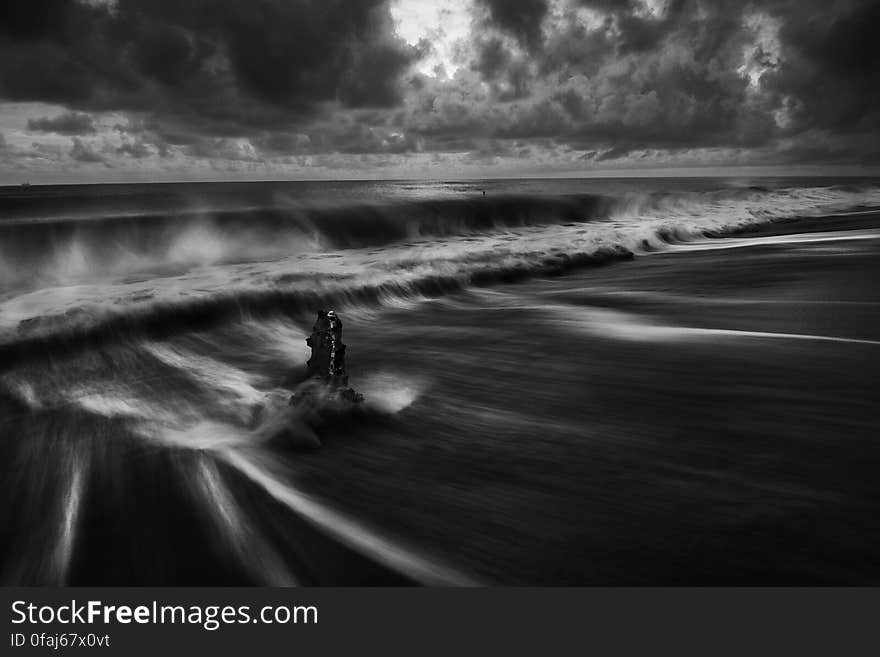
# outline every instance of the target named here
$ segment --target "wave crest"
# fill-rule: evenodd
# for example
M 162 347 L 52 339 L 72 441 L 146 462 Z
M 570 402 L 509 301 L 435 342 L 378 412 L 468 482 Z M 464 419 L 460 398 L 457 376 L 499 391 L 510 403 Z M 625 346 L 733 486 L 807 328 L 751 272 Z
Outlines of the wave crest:
M 93 283 L 68 279 L 59 287 L 33 278 L 23 289 L 0 290 L 3 321 L 0 325 L 0 370 L 32 358 L 56 355 L 126 339 L 158 338 L 214 326 L 246 316 L 308 316 L 320 307 L 361 308 L 400 306 L 478 286 L 517 281 L 536 276 L 557 276 L 578 268 L 595 266 L 711 236 L 731 235 L 745 228 L 808 215 L 880 203 L 880 188 L 869 186 L 853 191 L 852 187 L 766 189 L 747 187 L 707 191 L 634 193 L 617 195 L 507 196 L 378 204 L 304 205 L 282 212 L 276 209 L 173 219 L 169 216 L 110 220 L 2 223 L 0 232 L 12 240 L 0 242 L 0 266 L 20 274 L 8 257 L 23 259 L 33 267 L 49 265 L 69 277 L 71 271 L 100 272 L 120 266 L 126 275 Z M 201 269 L 174 274 L 150 271 L 133 277 L 131 270 L 140 267 L 193 267 L 195 262 Z
M 208 265 L 255 262 L 301 254 L 382 247 L 389 244 L 454 237 L 471 237 L 532 227 L 597 223 L 612 225 L 662 221 L 672 230 L 686 231 L 695 226 L 724 228 L 745 222 L 762 221 L 867 203 L 880 203 L 880 191 L 875 185 L 853 185 L 768 189 L 760 186 L 728 187 L 706 191 L 659 191 L 595 193 L 472 195 L 414 200 L 299 200 L 275 196 L 252 205 L 227 207 L 194 203 L 155 211 L 117 205 L 93 214 L 63 215 L 64 204 L 47 208 L 47 213 L 32 217 L 13 205 L 0 224 L 0 291 L 97 280 L 110 277 L 172 275 Z M 145 202 L 137 196 L 130 203 Z

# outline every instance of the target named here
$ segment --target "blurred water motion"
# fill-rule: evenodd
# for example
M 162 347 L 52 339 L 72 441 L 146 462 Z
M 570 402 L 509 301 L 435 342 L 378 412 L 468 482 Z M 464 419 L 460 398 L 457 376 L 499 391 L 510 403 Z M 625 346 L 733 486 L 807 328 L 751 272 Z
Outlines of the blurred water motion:
M 0 445 L 4 464 L 0 559 L 4 584 L 775 584 L 876 583 L 880 577 L 876 432 L 880 354 L 880 222 L 877 186 L 785 180 L 755 186 L 689 181 L 498 183 L 450 186 L 407 183 L 342 188 L 245 186 L 236 199 L 201 188 L 198 213 L 138 185 L 89 198 L 6 198 L 0 250 Z M 322 449 L 306 454 L 260 430 L 260 421 L 287 406 L 286 379 L 308 358 L 305 340 L 316 308 L 331 302 L 344 317 L 351 381 L 366 397 L 367 413 L 321 427 Z

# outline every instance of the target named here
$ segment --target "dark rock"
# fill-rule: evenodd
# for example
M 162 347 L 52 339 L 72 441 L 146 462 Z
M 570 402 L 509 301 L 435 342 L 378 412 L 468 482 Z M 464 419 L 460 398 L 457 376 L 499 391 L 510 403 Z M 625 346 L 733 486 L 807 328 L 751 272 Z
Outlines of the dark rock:
M 295 405 L 307 400 L 314 402 L 329 403 L 335 404 L 339 402 L 360 403 L 364 397 L 348 386 L 348 377 L 345 366 L 346 345 L 342 341 L 342 320 L 332 311 L 319 311 L 311 334 L 306 341 L 311 350 L 311 356 L 307 362 L 307 380 L 290 399 L 290 404 Z

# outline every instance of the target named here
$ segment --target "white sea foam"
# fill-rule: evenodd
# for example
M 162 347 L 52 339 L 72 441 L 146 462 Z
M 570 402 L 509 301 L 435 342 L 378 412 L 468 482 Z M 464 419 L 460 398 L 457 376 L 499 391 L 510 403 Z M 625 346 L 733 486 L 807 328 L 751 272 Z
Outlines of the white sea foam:
M 70 455 L 68 463 L 70 468 L 66 480 L 60 508 L 57 517 L 57 536 L 54 549 L 51 555 L 50 580 L 55 584 L 60 586 L 66 583 L 75 543 L 81 505 L 84 492 L 87 469 L 85 458 L 81 453 Z
M 198 460 L 195 488 L 207 503 L 206 508 L 210 510 L 220 533 L 229 544 L 237 555 L 239 560 L 258 581 L 271 586 L 293 586 L 300 584 L 277 552 L 248 518 L 221 475 L 213 458 L 203 454 Z
M 263 401 L 266 394 L 265 390 L 258 390 L 254 385 L 262 379 L 212 358 L 196 354 L 173 344 L 152 342 L 144 344 L 144 348 L 160 360 L 173 367 L 185 372 L 207 388 L 213 390 L 228 401 L 242 418 L 249 417 L 253 407 Z
M 540 271 L 550 259 L 624 247 L 637 253 L 671 249 L 742 248 L 765 238 L 701 241 L 706 230 L 715 233 L 783 218 L 847 211 L 854 206 L 880 205 L 880 188 L 813 187 L 761 190 L 682 191 L 663 194 L 630 192 L 617 197 L 607 214 L 560 225 L 550 217 L 548 223 L 491 225 L 475 231 L 464 224 L 458 207 L 435 219 L 439 232 L 430 239 L 413 241 L 395 240 L 362 248 L 334 250 L 329 240 L 316 237 L 324 228 L 317 219 L 300 219 L 290 234 L 228 232 L 206 219 L 193 220 L 178 232 L 164 253 L 148 255 L 173 266 L 168 269 L 137 266 L 143 254 L 117 253 L 123 270 L 107 269 L 74 239 L 55 260 L 63 274 L 22 288 L 5 290 L 0 302 L 0 334 L 6 339 L 20 331 L 52 331 L 65 325 L 86 324 L 99 318 L 142 311 L 158 304 L 177 305 L 229 294 L 241 295 L 270 291 L 343 294 L 354 288 L 376 287 L 382 304 L 407 308 L 421 299 L 418 282 L 443 277 L 466 285 L 471 275 L 508 270 Z M 839 237 L 777 237 L 777 243 L 823 239 L 871 239 L 872 233 L 855 231 Z M 353 227 L 359 217 L 344 215 Z M 669 241 L 698 243 L 670 246 Z M 35 318 L 40 321 L 28 327 L 25 322 Z M 304 232 L 314 231 L 314 239 L 306 237 Z M 390 288 L 410 292 L 397 295 Z M 125 269 L 130 265 L 141 274 Z
M 728 238 L 669 246 L 669 251 L 699 251 L 720 250 L 777 245 L 804 244 L 814 244 L 830 242 L 838 242 L 872 240 L 880 239 L 880 231 L 874 230 L 855 230 L 851 231 L 833 231 L 809 233 L 766 236 L 759 236 L 747 238 Z
M 676 326 L 659 323 L 655 319 L 639 314 L 589 306 L 576 306 L 547 305 L 533 307 L 537 310 L 554 313 L 560 319 L 559 326 L 600 337 L 639 342 L 668 342 L 697 340 L 707 338 L 801 340 L 880 346 L 880 341 L 816 334 L 739 330 L 735 329 Z
M 414 403 L 427 387 L 427 383 L 424 379 L 393 372 L 376 372 L 365 376 L 359 386 L 365 394 L 365 404 L 382 412 L 392 414 L 400 412 Z
M 286 483 L 272 471 L 272 467 L 266 456 L 251 451 L 227 450 L 222 453 L 221 457 L 245 476 L 261 487 L 270 495 L 322 531 L 356 551 L 395 571 L 423 584 L 462 586 L 473 585 L 477 583 L 474 579 L 432 558 L 426 556 L 411 548 L 406 548 L 384 537 L 361 522 L 349 517 L 326 504 Z

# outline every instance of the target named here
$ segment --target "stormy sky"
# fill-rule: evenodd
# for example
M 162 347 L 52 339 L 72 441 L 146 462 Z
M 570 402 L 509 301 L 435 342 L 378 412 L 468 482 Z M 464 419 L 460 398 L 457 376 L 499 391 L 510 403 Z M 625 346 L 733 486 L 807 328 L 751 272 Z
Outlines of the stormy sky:
M 0 182 L 239 179 L 472 177 L 724 171 L 877 173 L 880 167 L 880 3 L 867 0 L 351 0 L 4 0 L 0 14 Z

